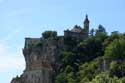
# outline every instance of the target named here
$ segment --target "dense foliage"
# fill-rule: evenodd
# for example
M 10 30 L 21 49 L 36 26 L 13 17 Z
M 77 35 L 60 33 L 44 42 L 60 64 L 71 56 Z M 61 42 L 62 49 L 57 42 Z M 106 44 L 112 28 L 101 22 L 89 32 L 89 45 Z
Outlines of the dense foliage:
M 104 31 L 105 32 L 100 33 L 98 32 L 95 34 L 93 34 L 87 39 L 77 42 L 76 41 L 69 38 L 65 40 L 66 44 L 65 42 L 66 46 L 70 49 L 65 50 L 60 57 L 62 63 L 58 73 L 56 77 L 56 83 L 125 83 L 125 34 L 115 33 L 110 34 L 112 35 L 107 35 L 105 31 L 105 30 L 101 28 L 99 29 Z M 102 27 L 101 24 L 100 27 Z
M 55 31 L 44 31 L 46 32 L 42 33 L 43 38 L 46 39 L 52 37 L 56 37 L 57 36 L 57 32 Z
M 125 39 L 116 39 L 114 40 L 113 41 L 110 45 L 108 45 L 105 51 L 105 55 L 113 58 L 122 58 L 120 59 L 125 58 Z

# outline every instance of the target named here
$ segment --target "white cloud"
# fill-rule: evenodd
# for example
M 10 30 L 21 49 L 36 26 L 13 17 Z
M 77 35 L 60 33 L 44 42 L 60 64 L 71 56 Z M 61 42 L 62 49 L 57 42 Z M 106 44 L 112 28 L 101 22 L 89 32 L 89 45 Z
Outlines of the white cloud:
M 16 52 L 15 54 L 11 52 L 10 52 L 9 48 L 4 44 L 0 44 L 0 72 L 5 72 L 11 69 L 24 69 L 25 63 L 24 62 L 24 58 L 20 55 L 19 57 Z

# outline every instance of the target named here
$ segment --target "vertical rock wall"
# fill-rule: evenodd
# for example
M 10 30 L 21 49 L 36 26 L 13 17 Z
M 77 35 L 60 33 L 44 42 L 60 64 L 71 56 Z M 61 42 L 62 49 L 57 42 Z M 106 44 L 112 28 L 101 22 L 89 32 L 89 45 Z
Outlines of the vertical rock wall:
M 26 38 L 25 42 L 25 46 L 23 50 L 23 52 L 26 64 L 26 67 L 23 74 L 19 77 L 13 78 L 14 79 L 10 82 L 12 83 L 53 83 L 53 77 L 55 74 L 53 73 L 55 73 L 58 66 L 59 57 L 60 53 L 60 49 L 64 48 L 62 47 L 63 42 L 63 38 L 58 37 L 60 38 L 57 39 L 51 38 L 43 40 L 39 38 L 40 39 L 36 38 Z M 39 42 L 41 43 L 40 46 L 37 46 L 36 42 L 37 43 Z M 35 41 L 35 46 L 34 44 Z

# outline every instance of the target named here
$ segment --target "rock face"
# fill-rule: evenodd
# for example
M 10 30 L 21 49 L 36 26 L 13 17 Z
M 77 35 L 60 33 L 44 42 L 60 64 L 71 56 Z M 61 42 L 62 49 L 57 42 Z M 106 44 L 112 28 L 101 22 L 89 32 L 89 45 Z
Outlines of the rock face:
M 58 60 L 60 53 L 60 49 L 64 47 L 61 47 L 63 43 L 63 40 L 60 36 L 58 40 L 53 38 L 51 38 L 43 40 L 40 38 L 26 38 L 25 41 L 25 46 L 23 50 L 23 53 L 25 58 L 26 64 L 26 68 L 23 74 L 19 77 L 14 78 L 11 83 L 53 83 L 54 75 L 58 66 L 59 58 Z
M 25 41 L 25 45 L 23 50 L 23 54 L 25 59 L 26 65 L 26 67 L 23 73 L 20 77 L 16 76 L 18 77 L 12 79 L 11 83 L 54 83 L 54 78 L 57 72 L 60 65 L 60 61 L 59 56 L 60 56 L 62 51 L 66 50 L 66 48 L 64 44 L 64 38 L 72 37 L 73 38 L 76 40 L 79 40 L 87 38 L 89 34 L 89 21 L 87 15 L 84 22 L 84 29 L 83 29 L 79 26 L 75 26 L 72 30 L 64 31 L 64 36 L 62 36 L 54 38 L 51 37 L 46 39 L 40 38 L 26 38 Z

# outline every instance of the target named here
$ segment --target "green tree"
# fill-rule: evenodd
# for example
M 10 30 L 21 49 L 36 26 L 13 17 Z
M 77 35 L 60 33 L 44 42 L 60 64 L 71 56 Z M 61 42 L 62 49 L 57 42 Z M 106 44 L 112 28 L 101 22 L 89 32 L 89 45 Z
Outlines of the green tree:
M 105 56 L 107 57 L 118 58 L 122 58 L 120 59 L 125 58 L 125 40 L 123 39 L 115 39 L 112 43 L 107 46 L 105 52 Z
M 89 81 L 93 79 L 93 77 L 95 77 L 99 72 L 98 73 L 98 68 L 97 64 L 98 66 L 98 62 L 99 61 L 95 60 L 93 61 L 92 61 L 88 63 L 87 62 L 81 65 L 79 69 L 78 76 L 78 80 L 79 78 L 80 83 L 84 83 L 84 81 Z
M 101 33 L 107 34 L 106 33 L 106 32 L 105 28 L 101 25 L 99 25 L 97 30 L 96 31 L 96 35 L 97 35 Z
M 66 83 L 76 83 L 76 78 L 74 74 L 74 72 L 71 72 L 67 74 L 67 80 L 68 82 Z
M 67 64 L 72 65 L 70 64 L 74 63 L 75 59 L 76 59 L 76 55 L 74 53 L 70 52 L 63 52 L 62 55 L 62 63 L 66 65 L 69 65 Z
M 56 78 L 55 83 L 67 83 L 67 76 L 66 78 L 67 74 L 65 73 L 59 73 Z
M 56 38 L 55 37 L 57 36 L 57 32 L 55 31 L 46 31 L 42 33 L 43 38 L 46 39 L 52 37 Z
M 114 76 L 115 75 L 119 77 L 120 76 L 121 76 L 120 72 L 119 65 L 117 61 L 112 61 L 110 64 L 110 69 L 109 69 L 111 77 L 112 76 Z
M 104 48 L 106 47 L 103 46 L 103 42 L 107 36 L 102 33 L 103 34 L 99 33 L 102 35 L 97 35 L 93 37 L 91 37 L 81 42 L 80 43 L 77 48 L 77 50 L 76 50 L 78 54 L 83 55 L 82 57 L 81 55 L 81 59 L 84 59 L 81 61 L 85 62 L 83 61 L 88 61 L 93 59 L 99 56 L 105 55 L 104 54 Z
M 123 77 L 120 79 L 121 83 L 125 83 L 125 77 Z
M 117 32 L 111 32 L 113 33 L 109 36 L 107 36 L 109 37 L 105 39 L 104 44 L 106 46 L 107 46 L 111 43 L 116 39 L 125 39 L 125 38 L 124 34 L 121 34 Z
M 88 83 L 121 83 L 119 79 L 115 76 L 111 77 L 110 78 L 109 73 L 105 72 L 98 74 L 94 79 L 93 78 L 91 82 Z
M 76 79 L 77 80 L 75 76 L 75 73 L 72 71 L 74 71 L 73 66 L 72 68 L 69 64 L 68 67 L 67 65 L 64 71 L 59 73 L 56 78 L 56 83 L 76 83 Z
M 90 35 L 93 36 L 94 36 L 95 29 L 94 31 L 93 27 L 90 31 Z

